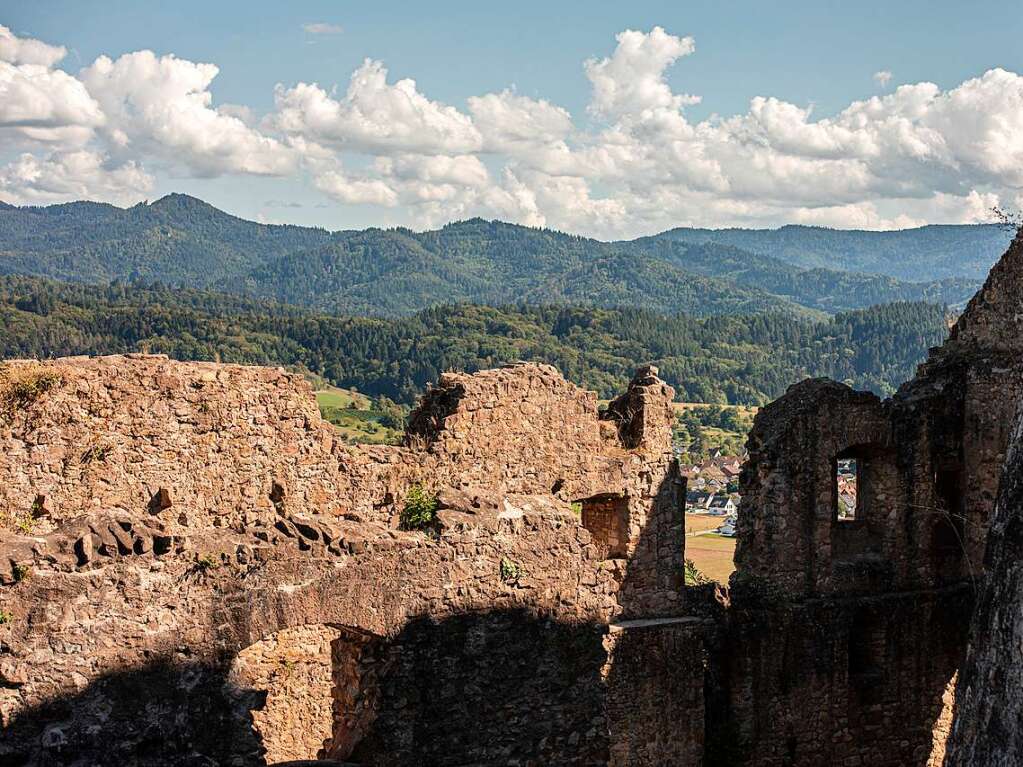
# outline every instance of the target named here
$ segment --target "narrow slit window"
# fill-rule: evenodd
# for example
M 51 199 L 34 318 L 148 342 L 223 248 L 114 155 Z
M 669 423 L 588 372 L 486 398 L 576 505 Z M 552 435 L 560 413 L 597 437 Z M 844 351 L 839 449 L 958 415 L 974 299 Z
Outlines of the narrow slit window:
M 836 520 L 843 522 L 857 521 L 858 516 L 858 484 L 859 462 L 856 458 L 840 458 L 835 461 L 835 478 Z

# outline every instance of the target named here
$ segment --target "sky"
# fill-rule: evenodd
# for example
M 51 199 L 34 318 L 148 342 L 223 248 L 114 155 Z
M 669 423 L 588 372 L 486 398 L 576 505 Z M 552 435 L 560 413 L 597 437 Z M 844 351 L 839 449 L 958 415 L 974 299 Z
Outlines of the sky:
M 190 193 L 245 219 L 342 229 L 376 226 L 434 227 L 476 215 L 609 239 L 645 235 L 676 226 L 772 227 L 792 223 L 878 229 L 990 220 L 990 208 L 1023 206 L 1023 14 L 980 10 L 963 2 L 742 2 L 610 2 L 563 0 L 506 4 L 470 2 L 151 2 L 111 0 L 0 0 L 0 201 L 35 206 L 85 198 L 126 206 L 174 192 Z

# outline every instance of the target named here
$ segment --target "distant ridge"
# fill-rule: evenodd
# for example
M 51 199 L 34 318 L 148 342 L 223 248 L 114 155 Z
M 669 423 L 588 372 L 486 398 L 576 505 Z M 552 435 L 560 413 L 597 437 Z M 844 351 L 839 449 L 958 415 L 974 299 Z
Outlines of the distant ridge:
M 628 242 L 605 242 L 561 232 L 475 218 L 421 233 L 405 228 L 337 231 L 289 225 L 267 225 L 241 219 L 187 194 L 173 194 L 128 208 L 86 201 L 43 207 L 0 207 L 0 274 L 27 274 L 77 282 L 142 281 L 197 288 L 213 288 L 332 312 L 384 316 L 406 316 L 428 307 L 456 302 L 492 304 L 577 304 L 608 307 L 635 307 L 668 313 L 683 312 L 697 316 L 775 312 L 814 316 L 895 301 L 923 301 L 958 306 L 978 288 L 978 276 L 999 256 L 1006 239 L 997 227 L 925 228 L 904 233 L 894 246 L 876 234 L 791 226 L 776 230 L 716 230 L 680 229 Z M 932 269 L 920 262 L 901 277 L 892 275 L 892 263 L 907 254 L 920 261 L 927 254 L 940 254 L 944 267 Z
M 938 225 L 901 230 L 882 231 L 833 229 L 819 226 L 788 225 L 775 229 L 754 229 L 732 228 L 721 229 L 677 228 L 661 233 L 658 238 L 691 243 L 711 243 L 727 245 L 781 260 L 802 268 L 822 268 L 875 273 L 906 280 L 959 277 L 981 281 L 1012 239 L 1012 233 L 998 224 Z

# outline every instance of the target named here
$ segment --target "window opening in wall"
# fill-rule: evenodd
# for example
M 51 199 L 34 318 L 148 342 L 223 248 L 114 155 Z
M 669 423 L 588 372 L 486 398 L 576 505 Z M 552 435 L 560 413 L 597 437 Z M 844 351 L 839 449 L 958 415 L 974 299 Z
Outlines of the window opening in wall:
M 592 534 L 594 543 L 601 552 L 601 558 L 606 559 L 625 558 L 627 551 L 628 513 L 628 502 L 624 495 L 605 493 L 575 501 L 581 508 L 581 520 L 584 527 Z
M 835 462 L 835 500 L 836 520 L 844 522 L 856 521 L 859 516 L 859 483 L 860 461 L 856 458 L 837 458 Z

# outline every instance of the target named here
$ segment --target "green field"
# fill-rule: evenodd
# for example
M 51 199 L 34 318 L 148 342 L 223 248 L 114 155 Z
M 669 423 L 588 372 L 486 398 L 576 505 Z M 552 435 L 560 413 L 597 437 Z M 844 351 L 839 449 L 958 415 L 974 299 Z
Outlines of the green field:
M 323 418 L 332 424 L 347 442 L 354 444 L 396 444 L 401 441 L 402 431 L 384 424 L 385 414 L 374 407 L 373 401 L 368 397 L 352 390 L 335 387 L 328 387 L 314 392 Z
M 321 409 L 326 408 L 348 409 L 354 401 L 358 409 L 368 410 L 372 407 L 370 398 L 353 390 L 334 387 L 328 387 L 315 392 L 317 401 Z

